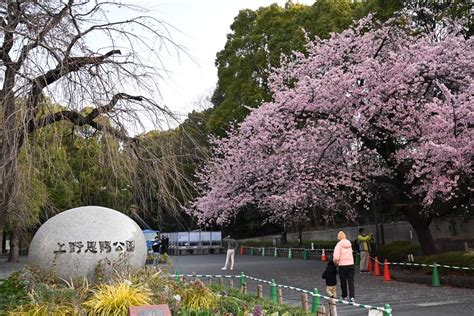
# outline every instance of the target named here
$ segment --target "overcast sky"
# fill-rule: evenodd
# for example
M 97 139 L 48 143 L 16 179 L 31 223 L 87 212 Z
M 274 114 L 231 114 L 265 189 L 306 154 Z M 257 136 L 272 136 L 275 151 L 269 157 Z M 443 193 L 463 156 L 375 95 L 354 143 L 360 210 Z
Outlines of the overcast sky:
M 212 92 L 217 82 L 217 70 L 214 65 L 216 53 L 225 47 L 226 36 L 230 31 L 230 26 L 240 10 L 247 8 L 254 9 L 274 3 L 285 4 L 286 0 L 162 0 L 143 0 L 136 2 L 152 10 L 152 15 L 170 24 L 178 30 L 171 30 L 174 41 L 178 44 L 184 46 L 193 59 L 181 54 L 178 58 L 175 54 L 164 56 L 166 65 L 170 73 L 160 89 L 165 104 L 173 110 L 185 115 L 194 109 L 193 103 Z M 292 1 L 298 3 L 313 4 L 314 0 Z

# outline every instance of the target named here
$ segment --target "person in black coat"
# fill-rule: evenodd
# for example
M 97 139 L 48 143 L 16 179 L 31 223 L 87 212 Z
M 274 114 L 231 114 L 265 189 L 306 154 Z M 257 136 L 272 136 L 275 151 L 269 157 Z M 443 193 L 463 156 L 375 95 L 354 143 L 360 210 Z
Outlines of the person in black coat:
M 155 266 L 158 264 L 161 247 L 161 238 L 159 234 L 157 234 L 152 244 L 153 256 L 153 266 Z
M 322 273 L 322 278 L 326 280 L 326 291 L 328 295 L 332 298 L 329 302 L 329 315 L 333 316 L 337 316 L 336 304 L 334 298 L 338 297 L 337 296 L 337 273 L 338 275 L 337 269 L 333 260 L 329 260 L 326 268 L 323 274 Z
M 326 268 L 323 274 L 322 273 L 322 278 L 326 280 L 326 288 L 327 294 L 331 297 L 336 298 L 337 296 L 336 292 L 337 288 L 337 269 L 333 261 L 334 260 L 329 260 Z

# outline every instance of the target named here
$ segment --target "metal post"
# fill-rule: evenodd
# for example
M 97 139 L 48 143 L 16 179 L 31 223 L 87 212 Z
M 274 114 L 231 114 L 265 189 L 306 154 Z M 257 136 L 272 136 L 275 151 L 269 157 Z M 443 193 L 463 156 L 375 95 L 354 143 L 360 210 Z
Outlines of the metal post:
M 435 287 L 439 287 L 440 285 L 440 278 L 438 268 L 437 262 L 433 264 L 432 279 L 432 286 Z
M 303 256 L 304 260 L 308 260 L 309 258 L 309 253 L 307 249 L 304 249 L 304 253 Z
M 391 316 L 392 314 L 392 309 L 390 305 L 389 304 L 385 304 L 384 306 L 385 310 L 383 313 L 384 316 Z
M 270 301 L 276 303 L 277 303 L 277 287 L 274 279 L 273 278 L 271 283 L 270 290 Z
M 311 312 L 312 314 L 316 314 L 319 308 L 320 302 L 320 297 L 318 296 L 318 292 L 317 288 L 314 288 L 313 293 L 312 304 L 311 308 Z
M 240 279 L 240 287 L 242 287 L 244 285 L 245 281 L 245 276 L 243 272 L 241 272 Z

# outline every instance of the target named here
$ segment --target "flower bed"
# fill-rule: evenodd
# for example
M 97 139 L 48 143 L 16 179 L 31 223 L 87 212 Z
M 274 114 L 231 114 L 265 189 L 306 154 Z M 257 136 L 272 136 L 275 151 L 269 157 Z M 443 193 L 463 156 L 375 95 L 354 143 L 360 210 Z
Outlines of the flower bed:
M 70 281 L 58 280 L 53 273 L 49 275 L 44 275 L 32 267 L 27 267 L 20 271 L 12 274 L 8 279 L 0 281 L 0 314 L 17 315 L 128 315 L 129 306 L 168 304 L 173 315 L 225 315 L 229 316 L 252 315 L 307 315 L 302 309 L 273 303 L 267 300 L 258 298 L 254 295 L 242 294 L 238 290 L 216 285 L 207 286 L 199 280 L 178 280 L 170 277 L 171 265 L 162 265 L 158 268 L 148 267 L 136 272 L 132 272 L 127 268 L 117 269 L 105 282 L 103 277 L 97 277 L 99 281 L 92 283 L 85 279 Z

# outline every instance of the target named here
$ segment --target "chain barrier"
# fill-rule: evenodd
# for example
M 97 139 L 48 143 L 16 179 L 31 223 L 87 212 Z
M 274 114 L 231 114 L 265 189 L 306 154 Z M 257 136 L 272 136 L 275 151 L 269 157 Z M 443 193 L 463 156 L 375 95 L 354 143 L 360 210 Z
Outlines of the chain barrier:
M 432 264 L 416 263 L 406 262 L 386 262 L 390 265 L 412 266 L 426 267 L 433 268 L 435 265 L 435 263 Z M 468 267 L 454 266 L 439 264 L 436 263 L 437 268 L 441 267 L 453 269 L 464 270 L 474 270 L 474 267 Z M 374 261 L 375 261 L 375 257 L 368 256 Z M 384 263 L 380 262 L 378 263 L 382 264 Z
M 299 251 L 297 250 L 304 251 L 318 251 L 333 252 L 334 249 L 320 248 L 314 249 L 308 248 L 287 248 L 265 247 L 254 247 L 242 246 L 242 248 L 247 249 L 253 248 L 254 249 L 270 249 L 274 250 L 276 248 L 277 250 L 288 251 L 290 249 L 293 251 Z M 429 267 L 431 268 L 434 267 L 434 264 L 412 263 L 400 262 L 386 262 L 390 265 L 412 266 Z M 445 268 L 461 270 L 474 270 L 474 267 L 451 266 L 451 265 L 436 264 L 437 267 L 441 267 Z M 369 257 L 373 260 L 375 260 L 375 257 Z M 353 253 L 357 253 L 354 250 Z
M 281 288 L 291 290 L 313 296 L 325 299 L 326 300 L 333 300 L 334 302 L 357 307 L 372 310 L 376 310 L 386 313 L 383 315 L 392 315 L 392 309 L 389 304 L 385 304 L 385 307 L 379 307 L 366 304 L 362 304 L 350 301 L 334 298 L 317 293 L 292 286 L 277 284 L 275 283 L 275 286 Z M 243 278 L 270 285 L 274 284 L 272 281 L 270 281 L 246 275 L 242 273 L 243 274 L 237 275 L 219 275 L 197 274 L 180 274 L 170 275 L 170 277 L 203 278 Z

